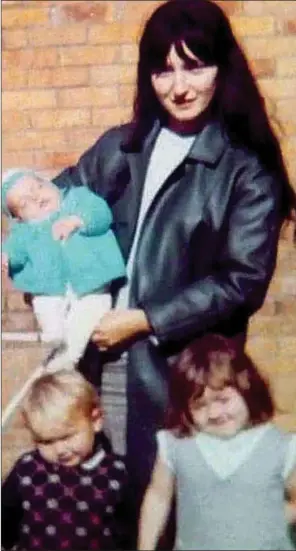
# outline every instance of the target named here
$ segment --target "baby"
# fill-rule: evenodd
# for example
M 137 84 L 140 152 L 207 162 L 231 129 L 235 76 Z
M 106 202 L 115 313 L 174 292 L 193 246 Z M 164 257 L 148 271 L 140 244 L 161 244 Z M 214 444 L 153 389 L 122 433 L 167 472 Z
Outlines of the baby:
M 5 173 L 2 180 L 2 209 L 9 217 L 12 223 L 9 234 L 2 246 L 2 268 L 6 269 L 16 288 L 33 295 L 33 307 L 41 332 L 41 340 L 55 345 L 63 341 L 66 345 L 66 355 L 69 362 L 76 364 L 82 356 L 88 341 L 95 327 L 104 313 L 112 307 L 111 288 L 119 287 L 125 279 L 125 264 L 111 226 L 112 222 L 111 212 L 106 202 L 84 186 L 74 187 L 70 189 L 60 189 L 49 180 L 39 176 L 34 171 L 26 169 L 12 169 Z M 66 360 L 63 354 L 58 361 L 63 365 Z
M 26 425 L 31 434 L 36 448 L 20 457 L 3 484 L 1 505 L 2 519 L 2 545 L 5 550 L 15 545 L 17 549 L 50 551 L 59 550 L 73 550 L 120 549 L 122 533 L 118 510 L 121 505 L 127 481 L 126 469 L 122 457 L 113 453 L 106 445 L 106 438 L 103 432 L 103 416 L 96 390 L 76 371 L 61 370 L 57 373 L 44 375 L 33 383 L 28 393 L 23 410 Z

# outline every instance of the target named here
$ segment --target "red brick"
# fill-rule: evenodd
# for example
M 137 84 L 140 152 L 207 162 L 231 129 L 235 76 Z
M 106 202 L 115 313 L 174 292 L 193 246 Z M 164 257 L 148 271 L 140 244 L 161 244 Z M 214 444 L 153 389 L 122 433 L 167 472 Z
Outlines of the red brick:
M 243 2 L 239 0 L 226 0 L 228 1 L 222 0 L 215 0 L 215 1 L 222 9 L 228 16 L 232 16 L 234 14 L 241 12 L 242 8 Z
M 127 21 L 123 23 L 121 22 L 114 22 L 109 24 L 101 25 L 94 25 L 90 27 L 88 39 L 90 44 L 115 43 L 127 43 L 138 43 L 141 33 L 141 27 L 138 22 L 131 22 Z
M 79 155 L 70 151 L 61 152 L 59 151 L 55 152 L 35 152 L 35 169 L 46 168 L 57 168 L 61 169 L 68 166 L 75 164 L 77 162 Z
M 35 3 L 36 8 L 14 9 L 2 9 L 2 27 L 25 27 L 33 25 L 38 25 L 46 23 L 48 20 L 48 15 L 47 11 L 43 7 L 38 8 Z
M 291 16 L 295 16 L 295 0 L 285 0 L 285 3 L 281 0 L 245 0 L 243 3 L 244 12 L 249 15 L 255 16 L 268 15 L 274 15 L 278 18 L 285 18 Z
M 2 96 L 2 106 L 3 110 L 20 109 L 20 110 L 25 109 L 41 108 L 52 107 L 56 107 L 56 94 L 54 90 L 37 90 L 39 91 L 29 90 L 31 91 L 25 90 L 27 91 L 3 91 Z
M 116 62 L 116 58 L 118 57 L 118 49 L 117 45 L 110 45 L 108 46 L 86 46 L 62 48 L 60 50 L 60 61 L 62 65 L 73 65 L 78 66 L 104 64 L 108 64 Z
M 142 23 L 146 21 L 152 12 L 154 12 L 157 6 L 163 4 L 164 2 L 156 0 L 141 0 L 141 2 L 137 2 L 136 8 L 134 1 L 128 1 L 123 4 L 123 17 L 124 21 L 128 21 L 135 20 L 141 21 Z
M 290 20 L 286 21 L 284 27 L 284 31 L 291 34 L 296 34 L 296 19 L 292 20 Z
M 104 1 L 88 2 L 82 1 L 84 2 L 66 2 L 58 3 L 52 8 L 51 17 L 54 24 L 61 23 L 59 24 L 64 24 L 68 22 L 87 22 L 92 24 L 95 23 L 106 23 L 112 21 L 114 18 L 114 3 Z
M 36 325 L 34 317 L 32 313 L 28 311 L 24 312 L 19 312 L 16 314 L 15 312 L 11 312 L 4 316 L 3 315 L 2 328 L 2 332 L 19 332 L 24 331 L 30 332 L 36 330 Z
M 16 290 L 10 293 L 9 293 L 7 301 L 7 310 L 11 312 L 12 311 L 30 311 L 31 313 L 31 307 L 28 306 L 25 302 L 23 293 Z
M 296 162 L 295 158 L 291 158 L 293 157 L 287 159 L 287 168 L 289 176 L 290 179 L 293 187 L 296 188 Z M 287 123 L 288 125 L 289 128 L 289 123 Z M 294 134 L 295 136 L 295 131 Z
M 275 420 L 276 425 L 284 430 L 289 431 L 296 432 L 296 417 L 295 413 L 286 414 L 278 413 L 275 417 L 274 422 Z
M 270 96 L 269 97 L 282 99 L 283 98 L 295 98 L 296 92 L 296 77 L 294 78 L 281 78 L 283 79 L 269 78 L 270 79 L 264 78 L 260 79 L 259 83 L 264 95 Z
M 120 54 L 119 58 L 122 63 L 132 64 L 136 64 L 138 59 L 138 46 L 135 44 L 123 44 L 120 49 Z
M 17 147 L 18 151 L 22 150 L 33 149 L 31 150 L 47 148 L 54 149 L 60 149 L 61 147 L 65 147 L 66 143 L 64 133 L 61 131 L 40 131 L 30 130 L 30 131 L 23 133 L 20 132 L 15 135 L 9 135 L 5 137 L 5 146 L 7 151 L 14 151 Z
M 81 132 L 81 129 L 70 128 L 65 130 L 65 134 L 67 142 L 67 144 L 72 151 L 76 151 L 79 156 L 91 146 L 99 137 L 102 133 L 104 129 L 100 126 L 96 127 L 92 126 L 90 128 L 85 128 L 84 132 Z
M 15 150 L 10 150 L 8 151 L 5 143 L 5 149 L 2 153 L 2 167 L 4 170 L 14 166 L 21 166 L 30 167 L 34 168 L 35 163 L 34 156 L 34 150 L 28 151 L 21 151 L 17 150 L 17 139 L 15 135 Z M 5 137 L 3 134 L 2 138 L 5 142 Z
M 121 40 L 122 32 L 122 28 L 126 26 L 119 22 L 112 22 L 112 23 L 101 25 L 93 25 L 89 28 L 89 32 L 88 37 L 89 44 L 111 44 L 119 42 Z
M 97 106 L 104 106 L 108 107 L 118 105 L 118 96 L 117 89 L 113 87 L 102 87 L 100 88 L 92 86 L 93 87 L 83 87 L 64 89 L 58 91 L 58 105 L 61 107 L 67 107 L 70 101 L 72 107 Z
M 55 28 L 51 27 L 47 27 L 35 29 L 33 33 L 31 33 L 28 40 L 30 45 L 36 47 L 50 45 L 82 44 L 86 41 L 87 30 L 86 26 L 78 25 L 68 25 L 67 27 L 65 26 Z
M 4 133 L 8 131 L 12 132 L 12 131 L 29 128 L 30 126 L 30 120 L 28 112 L 22 111 L 11 110 L 7 111 L 2 111 L 2 132 Z
M 119 86 L 119 100 L 121 105 L 127 106 L 131 106 L 133 103 L 134 96 L 135 94 L 135 90 L 134 86 L 128 85 L 124 85 L 124 84 Z
M 94 85 L 100 86 L 108 84 L 109 85 L 114 83 L 127 84 L 134 84 L 136 79 L 136 68 L 132 65 L 116 65 L 114 64 L 109 66 L 98 66 L 90 68 L 90 83 Z
M 282 76 L 289 77 L 296 76 L 296 55 L 295 57 L 287 58 L 279 58 L 276 60 L 277 72 L 278 76 Z M 296 40 L 295 38 L 295 42 L 296 44 Z
M 253 59 L 249 60 L 249 63 L 251 68 L 256 76 L 257 77 L 266 77 L 275 76 L 275 72 L 276 64 L 274 59 L 270 58 L 261 58 L 259 59 Z
M 10 69 L 4 70 L 2 73 L 2 85 L 3 89 L 16 89 L 23 88 L 27 86 L 28 75 L 27 71 L 24 71 L 21 69 L 18 70 L 15 66 Z
M 284 56 L 290 57 L 294 55 L 295 51 L 295 38 L 291 36 L 274 36 L 269 38 L 258 36 L 254 37 L 246 37 L 244 41 L 245 50 L 247 54 L 250 59 L 255 58 L 266 58 L 266 53 L 271 58 L 275 58 L 279 57 Z M 248 1 L 253 1 L 251 0 L 245 0 Z
M 103 109 L 97 109 L 95 107 L 92 111 L 92 123 L 95 125 L 100 125 L 107 128 L 113 126 L 124 123 L 129 121 L 131 117 L 132 111 L 131 107 L 127 108 L 119 107 Z
M 289 157 L 291 154 L 291 158 L 295 156 L 296 146 L 296 136 L 292 136 L 285 139 L 285 141 L 283 141 L 283 145 L 282 149 L 285 156 Z M 296 80 L 295 78 L 295 82 L 296 84 Z
M 13 29 L 13 31 L 3 30 L 2 35 L 2 50 L 20 48 L 27 46 L 27 34 L 25 30 L 19 30 Z
M 89 109 L 75 108 L 76 109 L 42 110 L 37 110 L 32 112 L 30 116 L 33 128 L 38 129 L 59 129 L 67 127 L 84 126 L 89 126 L 91 118 L 91 114 Z
M 280 119 L 286 122 L 288 120 L 295 114 L 296 110 L 296 98 L 288 98 L 286 99 L 282 99 L 277 101 L 277 107 L 278 115 Z
M 83 67 L 58 67 L 54 68 L 36 69 L 31 70 L 27 76 L 27 85 L 30 87 L 56 87 L 56 88 L 68 86 L 85 85 L 88 83 L 89 77 L 88 69 Z
M 234 32 L 241 36 L 247 36 L 256 35 L 254 36 L 272 35 L 275 30 L 275 22 L 274 18 L 269 16 L 261 17 L 246 17 L 240 16 L 238 17 L 233 17 L 231 21 Z
M 288 335 L 283 335 L 279 340 L 279 351 L 284 357 L 288 359 L 287 365 L 286 366 L 287 370 L 291 370 L 296 373 L 296 341 L 295 337 L 296 331 L 296 321 L 294 317 L 290 317 L 291 329 L 295 331 Z
M 3 51 L 2 56 L 2 69 L 10 69 L 13 67 L 20 68 L 23 70 L 30 69 L 34 67 L 38 68 L 43 67 L 56 66 L 58 57 L 57 51 L 56 49 L 48 48 L 44 49 L 40 48 L 35 50 L 33 49 L 15 50 Z

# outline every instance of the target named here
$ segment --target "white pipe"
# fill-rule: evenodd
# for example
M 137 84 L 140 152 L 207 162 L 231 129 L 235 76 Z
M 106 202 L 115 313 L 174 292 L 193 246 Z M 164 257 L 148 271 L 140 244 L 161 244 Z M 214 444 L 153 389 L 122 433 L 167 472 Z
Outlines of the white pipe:
M 30 387 L 36 378 L 37 378 L 43 374 L 45 369 L 43 365 L 37 367 L 26 381 L 25 384 L 21 387 L 20 391 L 16 393 L 8 404 L 4 411 L 2 415 L 1 422 L 2 429 L 3 429 L 11 416 L 14 412 L 25 396 Z
M 51 350 L 50 350 L 47 356 L 37 368 L 33 371 L 19 391 L 13 397 L 4 410 L 1 421 L 2 430 L 4 428 L 10 418 L 25 396 L 33 383 L 37 378 L 46 373 L 51 373 L 58 371 L 62 368 L 67 369 L 75 369 L 73 362 L 67 361 L 67 348 L 63 342 L 58 345 Z

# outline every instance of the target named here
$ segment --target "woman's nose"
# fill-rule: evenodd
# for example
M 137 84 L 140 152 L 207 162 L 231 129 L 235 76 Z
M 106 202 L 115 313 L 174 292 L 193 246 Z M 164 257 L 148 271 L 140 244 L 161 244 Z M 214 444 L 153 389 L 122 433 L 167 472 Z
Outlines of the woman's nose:
M 183 70 L 178 70 L 173 73 L 173 88 L 174 94 L 179 96 L 185 93 L 187 93 L 186 92 L 188 88 L 188 84 L 186 76 Z

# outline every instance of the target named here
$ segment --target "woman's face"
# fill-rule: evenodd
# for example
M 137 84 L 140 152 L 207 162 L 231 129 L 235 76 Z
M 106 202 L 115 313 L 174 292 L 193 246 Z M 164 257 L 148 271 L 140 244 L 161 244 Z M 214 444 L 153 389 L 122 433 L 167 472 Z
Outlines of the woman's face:
M 151 80 L 157 98 L 169 115 L 169 127 L 173 130 L 180 132 L 190 132 L 195 130 L 196 121 L 197 117 L 203 113 L 210 103 L 215 92 L 216 86 L 216 78 L 218 70 L 218 66 L 205 66 L 202 61 L 192 53 L 183 42 L 184 50 L 190 61 L 186 61 L 179 57 L 173 44 L 166 59 L 166 66 L 163 70 L 152 73 Z

